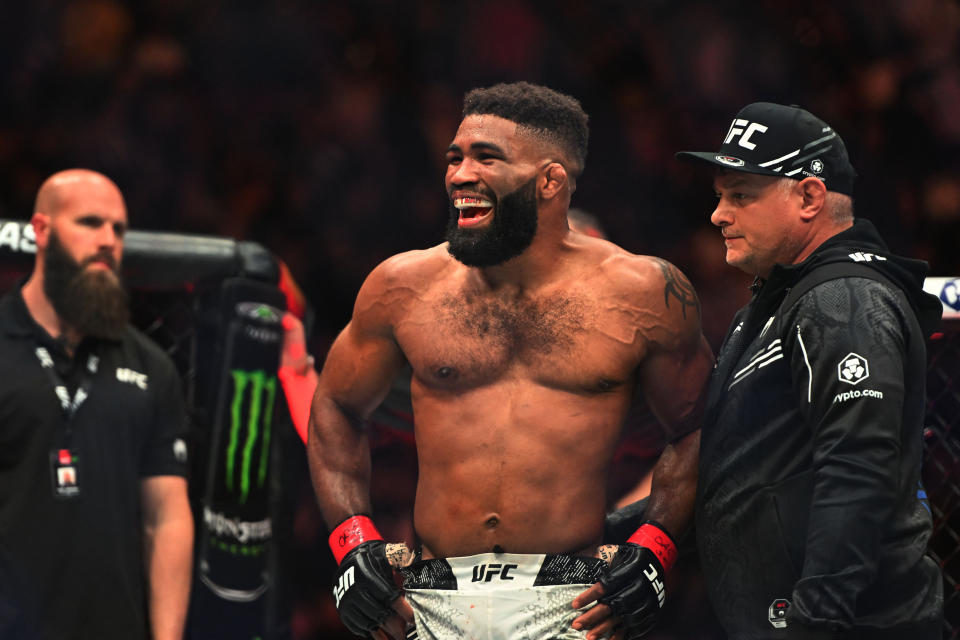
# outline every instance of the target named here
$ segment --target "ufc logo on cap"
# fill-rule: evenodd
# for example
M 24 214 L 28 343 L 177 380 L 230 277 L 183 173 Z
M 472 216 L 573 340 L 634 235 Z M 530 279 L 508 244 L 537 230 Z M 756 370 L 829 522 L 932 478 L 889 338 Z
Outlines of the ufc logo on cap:
M 729 144 L 735 137 L 740 136 L 738 145 L 747 149 L 752 150 L 757 146 L 749 140 L 754 133 L 763 133 L 767 131 L 768 127 L 758 123 L 752 123 L 744 119 L 735 119 L 732 123 L 723 144 Z

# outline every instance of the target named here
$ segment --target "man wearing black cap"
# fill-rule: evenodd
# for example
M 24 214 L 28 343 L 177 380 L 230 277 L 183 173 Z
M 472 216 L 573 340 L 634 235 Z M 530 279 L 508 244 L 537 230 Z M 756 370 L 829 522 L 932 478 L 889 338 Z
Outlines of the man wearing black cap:
M 718 203 L 710 219 L 722 232 L 728 263 L 756 276 L 752 301 L 733 318 L 710 383 L 701 447 L 696 520 L 698 543 L 711 600 L 729 637 L 738 639 L 941 638 L 943 598 L 939 567 L 925 554 L 932 518 L 920 480 L 926 363 L 925 338 L 940 319 L 940 303 L 921 291 L 927 264 L 892 255 L 870 222 L 853 219 L 853 170 L 841 138 L 827 124 L 801 108 L 757 102 L 742 109 L 734 119 L 718 152 L 682 152 L 678 158 L 714 165 Z

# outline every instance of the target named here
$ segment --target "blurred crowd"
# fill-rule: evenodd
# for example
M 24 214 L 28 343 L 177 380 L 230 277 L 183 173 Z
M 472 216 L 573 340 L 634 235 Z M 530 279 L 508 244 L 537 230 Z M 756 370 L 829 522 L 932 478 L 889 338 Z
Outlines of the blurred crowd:
M 855 191 L 857 214 L 872 219 L 896 252 L 929 260 L 934 275 L 960 275 L 960 10 L 954 0 L 852 0 L 845 2 L 611 0 L 602 2 L 510 0 L 458 3 L 436 1 L 214 0 L 35 0 L 5 4 L 0 25 L 0 218 L 26 218 L 41 179 L 62 167 L 87 166 L 113 177 L 126 195 L 134 228 L 222 235 L 261 243 L 286 262 L 317 312 L 315 350 L 318 356 L 348 318 L 355 294 L 368 270 L 392 253 L 440 243 L 449 204 L 443 190 L 444 152 L 459 122 L 462 94 L 472 87 L 519 79 L 542 83 L 577 97 L 591 117 L 590 155 L 573 204 L 599 218 L 610 239 L 631 251 L 665 256 L 687 273 L 701 296 L 706 334 L 716 348 L 732 314 L 748 297 L 746 278 L 723 264 L 723 244 L 708 220 L 714 201 L 707 175 L 672 158 L 676 150 L 715 148 L 739 107 L 757 99 L 799 104 L 831 123 L 843 135 L 860 178 Z M 319 514 L 300 511 L 294 528 L 301 540 L 324 539 Z M 410 496 L 414 476 L 404 467 L 383 489 Z M 301 639 L 319 631 L 317 615 L 304 612 L 295 624 Z M 382 464 L 410 465 L 388 447 L 410 447 L 402 440 L 386 442 Z
M 262 243 L 286 261 L 318 311 L 320 333 L 331 335 L 346 321 L 355 291 L 370 268 L 391 253 L 441 242 L 447 203 L 442 187 L 443 153 L 457 126 L 463 91 L 503 80 L 525 79 L 546 84 L 580 98 L 592 120 L 590 155 L 573 204 L 599 216 L 612 239 L 631 251 L 664 255 L 676 261 L 703 292 L 726 285 L 717 236 L 707 224 L 713 193 L 701 174 L 672 158 L 678 149 L 715 147 L 739 106 L 754 100 L 800 103 L 842 132 L 861 177 L 856 194 L 859 214 L 872 218 L 897 251 L 929 260 L 939 275 L 960 273 L 957 242 L 960 237 L 960 11 L 953 0 L 852 0 L 848 2 L 614 1 L 596 3 L 499 0 L 465 3 L 398 0 L 361 0 L 356 2 L 220 0 L 37 0 L 5 5 L 0 31 L 0 216 L 24 218 L 42 176 L 67 166 L 90 166 L 113 176 L 127 195 L 135 227 L 218 234 Z M 715 311 L 721 328 L 729 318 L 728 305 Z

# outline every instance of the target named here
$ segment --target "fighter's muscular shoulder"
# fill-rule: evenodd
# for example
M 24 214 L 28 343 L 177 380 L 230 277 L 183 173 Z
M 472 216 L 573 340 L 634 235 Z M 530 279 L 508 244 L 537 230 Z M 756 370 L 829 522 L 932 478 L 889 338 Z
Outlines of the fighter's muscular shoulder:
M 633 333 L 632 340 L 641 340 L 648 348 L 669 350 L 698 339 L 700 334 L 700 311 L 699 302 L 689 280 L 674 265 L 658 257 L 635 255 L 615 247 L 602 261 L 598 271 L 603 281 L 602 287 L 613 317 L 623 318 Z M 622 328 L 622 323 L 618 322 L 612 326 Z
M 395 255 L 382 262 L 368 275 L 357 297 L 352 322 L 368 327 L 391 328 L 401 319 L 409 315 L 411 309 L 422 303 L 424 295 L 440 280 L 455 268 L 454 262 L 441 245 L 429 249 L 409 251 Z
M 333 397 L 340 406 L 357 415 L 365 415 L 379 404 L 407 356 L 397 337 L 397 328 L 421 306 L 421 295 L 442 275 L 448 264 L 443 255 L 433 249 L 398 254 L 384 261 L 369 274 L 358 293 L 351 320 L 333 343 L 320 374 L 318 391 Z
M 621 294 L 636 307 L 634 314 L 638 321 L 638 330 L 643 336 L 645 349 L 638 367 L 638 380 L 645 400 L 671 440 L 698 428 L 702 408 L 702 390 L 713 364 L 712 351 L 702 334 L 699 301 L 689 281 L 675 266 L 660 258 L 645 256 L 631 256 L 627 255 L 615 264 L 616 278 L 625 289 Z

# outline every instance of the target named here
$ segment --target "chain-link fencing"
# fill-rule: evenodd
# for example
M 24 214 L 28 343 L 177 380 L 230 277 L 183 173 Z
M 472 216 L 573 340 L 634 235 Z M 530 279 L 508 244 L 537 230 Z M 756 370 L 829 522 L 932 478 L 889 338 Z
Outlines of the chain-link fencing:
M 960 638 L 960 320 L 945 321 L 944 333 L 930 342 L 927 387 L 927 426 L 925 432 L 924 482 L 933 516 L 934 528 L 930 543 L 930 552 L 943 568 L 945 608 L 945 638 L 952 640 Z

